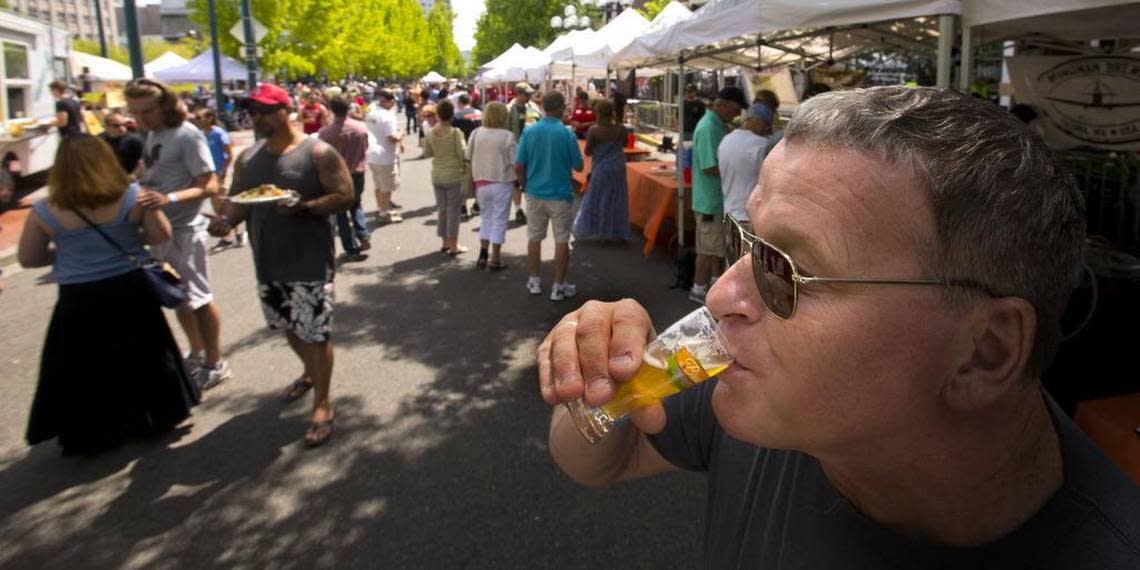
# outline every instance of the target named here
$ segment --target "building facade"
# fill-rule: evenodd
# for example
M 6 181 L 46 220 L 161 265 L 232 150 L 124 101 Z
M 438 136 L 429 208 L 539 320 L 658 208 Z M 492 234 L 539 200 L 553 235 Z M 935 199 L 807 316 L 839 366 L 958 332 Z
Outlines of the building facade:
M 56 27 L 65 29 L 72 33 L 72 38 L 99 41 L 98 20 L 96 16 L 95 2 L 99 2 L 101 8 L 105 36 L 109 44 L 116 43 L 119 33 L 119 27 L 115 17 L 115 10 L 112 0 L 8 0 L 9 9 L 20 15 L 38 19 Z

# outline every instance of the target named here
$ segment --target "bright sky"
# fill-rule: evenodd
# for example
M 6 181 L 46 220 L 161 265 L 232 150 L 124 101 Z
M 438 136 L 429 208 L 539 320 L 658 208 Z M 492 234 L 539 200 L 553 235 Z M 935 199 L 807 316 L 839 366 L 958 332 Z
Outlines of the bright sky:
M 475 43 L 474 35 L 478 18 L 485 10 L 484 0 L 452 0 L 451 4 L 457 16 L 453 24 L 454 40 L 461 51 L 471 50 Z

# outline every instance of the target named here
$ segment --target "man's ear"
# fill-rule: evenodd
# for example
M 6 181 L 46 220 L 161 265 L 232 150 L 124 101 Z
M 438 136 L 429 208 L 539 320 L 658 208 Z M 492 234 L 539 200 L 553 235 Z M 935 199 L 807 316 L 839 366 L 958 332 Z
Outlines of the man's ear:
M 1037 321 L 1035 309 L 1028 301 L 1013 296 L 985 301 L 964 315 L 960 335 L 954 340 L 958 347 L 956 356 L 957 366 L 943 390 L 943 398 L 952 409 L 964 411 L 987 407 L 1012 390 L 1019 388 L 1034 345 Z

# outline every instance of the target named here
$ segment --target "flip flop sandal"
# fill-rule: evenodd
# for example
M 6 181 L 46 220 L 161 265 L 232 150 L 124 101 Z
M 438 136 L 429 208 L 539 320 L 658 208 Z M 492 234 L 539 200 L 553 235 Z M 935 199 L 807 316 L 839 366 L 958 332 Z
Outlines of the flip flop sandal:
M 282 399 L 288 402 L 294 401 L 305 395 L 309 390 L 313 388 L 313 384 L 302 377 L 296 379 L 288 385 L 282 394 Z
M 321 446 L 328 442 L 332 435 L 334 430 L 333 426 L 335 417 L 330 417 L 329 419 L 322 421 L 311 423 L 305 435 L 304 440 L 305 446 L 309 448 L 313 448 Z

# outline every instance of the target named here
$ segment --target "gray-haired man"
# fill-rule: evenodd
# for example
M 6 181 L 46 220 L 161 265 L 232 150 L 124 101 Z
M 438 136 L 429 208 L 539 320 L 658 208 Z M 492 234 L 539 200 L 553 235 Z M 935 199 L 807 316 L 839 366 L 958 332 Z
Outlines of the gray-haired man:
M 729 268 L 706 296 L 736 362 L 717 377 L 635 414 L 594 447 L 578 435 L 563 406 L 556 406 L 550 433 L 550 452 L 563 470 L 581 484 L 599 485 L 680 469 L 709 472 L 705 566 L 716 568 L 939 568 L 1140 569 L 1140 489 L 1109 463 L 1052 401 L 1038 382 L 1059 344 L 1060 319 L 1076 280 L 1085 240 L 1080 193 L 1047 148 L 1004 110 L 949 91 L 890 87 L 823 94 L 798 106 L 781 142 L 768 157 L 748 207 L 756 236 L 727 219 Z M 644 309 L 630 301 L 588 304 L 562 319 L 539 348 L 540 393 L 551 406 L 585 395 L 588 402 L 600 406 L 636 371 L 653 326 Z

